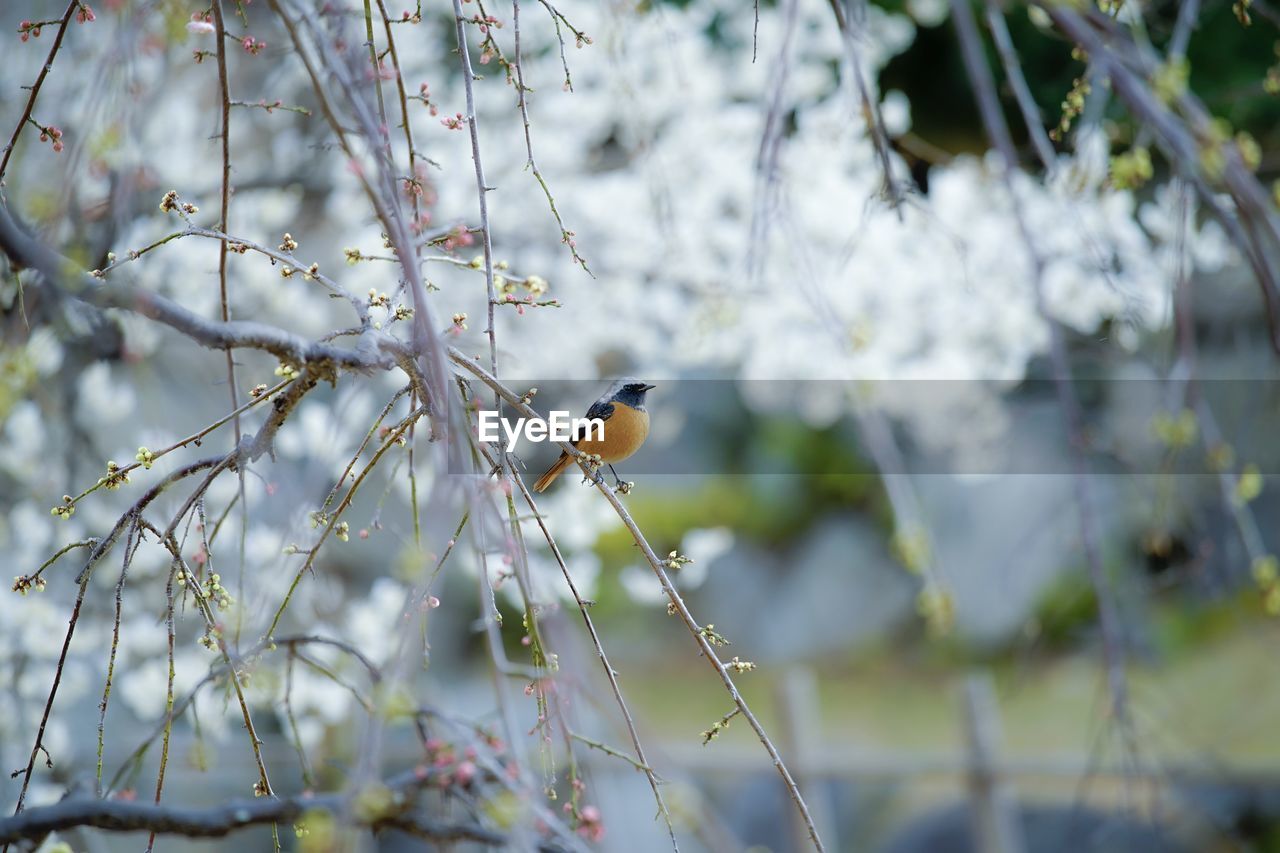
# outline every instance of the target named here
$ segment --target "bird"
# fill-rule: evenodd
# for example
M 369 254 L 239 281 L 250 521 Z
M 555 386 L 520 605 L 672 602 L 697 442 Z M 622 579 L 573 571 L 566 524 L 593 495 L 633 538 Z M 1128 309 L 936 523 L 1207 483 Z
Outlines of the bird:
M 639 449 L 647 437 L 649 429 L 649 416 L 645 403 L 646 393 L 657 386 L 629 379 L 616 381 L 588 410 L 585 418 L 603 420 L 603 439 L 597 440 L 590 432 L 582 438 L 575 438 L 572 445 L 584 453 L 599 455 L 602 462 L 608 465 L 617 482 L 622 483 L 612 465 L 629 457 Z M 560 457 L 534 484 L 535 491 L 544 492 L 568 466 L 573 463 L 574 456 L 563 450 Z

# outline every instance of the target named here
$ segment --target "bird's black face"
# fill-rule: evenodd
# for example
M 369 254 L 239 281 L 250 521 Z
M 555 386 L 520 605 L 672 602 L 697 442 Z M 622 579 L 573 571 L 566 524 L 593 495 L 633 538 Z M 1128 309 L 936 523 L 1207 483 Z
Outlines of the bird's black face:
M 645 402 L 645 393 L 656 386 L 639 382 L 628 382 L 615 392 L 613 399 L 633 408 L 643 411 Z

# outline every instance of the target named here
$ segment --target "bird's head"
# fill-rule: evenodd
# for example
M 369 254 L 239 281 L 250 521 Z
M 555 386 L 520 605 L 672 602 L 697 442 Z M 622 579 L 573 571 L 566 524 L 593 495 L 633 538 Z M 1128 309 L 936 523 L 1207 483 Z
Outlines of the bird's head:
M 612 399 L 637 409 L 643 409 L 646 392 L 657 386 L 648 383 L 627 379 L 619 382 L 613 395 Z

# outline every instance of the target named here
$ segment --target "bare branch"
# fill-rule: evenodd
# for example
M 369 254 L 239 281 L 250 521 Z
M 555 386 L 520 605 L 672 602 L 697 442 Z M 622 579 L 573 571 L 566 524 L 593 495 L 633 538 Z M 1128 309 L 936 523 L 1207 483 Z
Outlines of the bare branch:
M 453 0 L 457 48 L 464 86 L 466 106 L 466 117 L 470 138 L 477 191 L 485 269 L 487 301 L 487 326 L 486 333 L 489 341 L 490 371 L 497 376 L 497 355 L 495 321 L 495 306 L 496 294 L 493 271 L 492 243 L 487 198 L 490 189 L 486 184 L 480 149 L 478 123 L 475 109 L 474 88 L 475 77 L 466 40 L 461 0 Z
M 61 19 L 51 48 L 34 83 L 30 88 L 30 93 L 22 115 L 14 129 L 0 159 L 0 181 L 2 181 L 22 131 L 30 119 L 44 82 L 53 65 L 54 60 L 61 47 L 69 23 L 80 4 L 80 0 L 70 0 L 68 5 Z

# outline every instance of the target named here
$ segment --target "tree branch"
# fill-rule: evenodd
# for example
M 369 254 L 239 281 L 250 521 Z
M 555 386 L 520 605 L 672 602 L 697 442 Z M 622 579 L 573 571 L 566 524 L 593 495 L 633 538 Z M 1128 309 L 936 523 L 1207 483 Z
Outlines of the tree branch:
M 0 844 L 39 839 L 52 832 L 87 826 L 112 832 L 148 832 L 197 838 L 220 838 L 256 825 L 299 821 L 312 812 L 324 812 L 340 818 L 346 823 L 375 830 L 396 829 L 435 842 L 472 841 L 494 846 L 505 846 L 509 840 L 505 834 L 474 823 L 434 822 L 412 812 L 412 795 L 438 779 L 438 773 L 419 768 L 375 786 L 383 796 L 369 796 L 373 791 L 367 790 L 344 794 L 299 795 L 288 797 L 230 801 L 220 806 L 206 809 L 166 806 L 122 800 L 70 799 L 48 806 L 33 808 L 11 818 L 0 819 Z M 366 803 L 375 800 L 386 802 L 382 808 L 370 809 Z M 543 843 L 538 849 L 553 850 L 560 849 Z
M 284 361 L 297 365 L 328 361 L 338 368 L 361 372 L 390 369 L 395 364 L 394 347 L 379 346 L 388 339 L 384 336 L 377 343 L 370 331 L 362 334 L 359 345 L 353 350 L 315 342 L 269 324 L 251 321 L 209 321 L 164 296 L 122 282 L 98 279 L 78 267 L 75 263 L 42 244 L 19 226 L 4 203 L 0 203 L 0 249 L 16 264 L 39 271 L 50 285 L 89 304 L 102 308 L 115 308 L 139 314 L 174 329 L 210 349 L 244 348 L 264 350 Z

